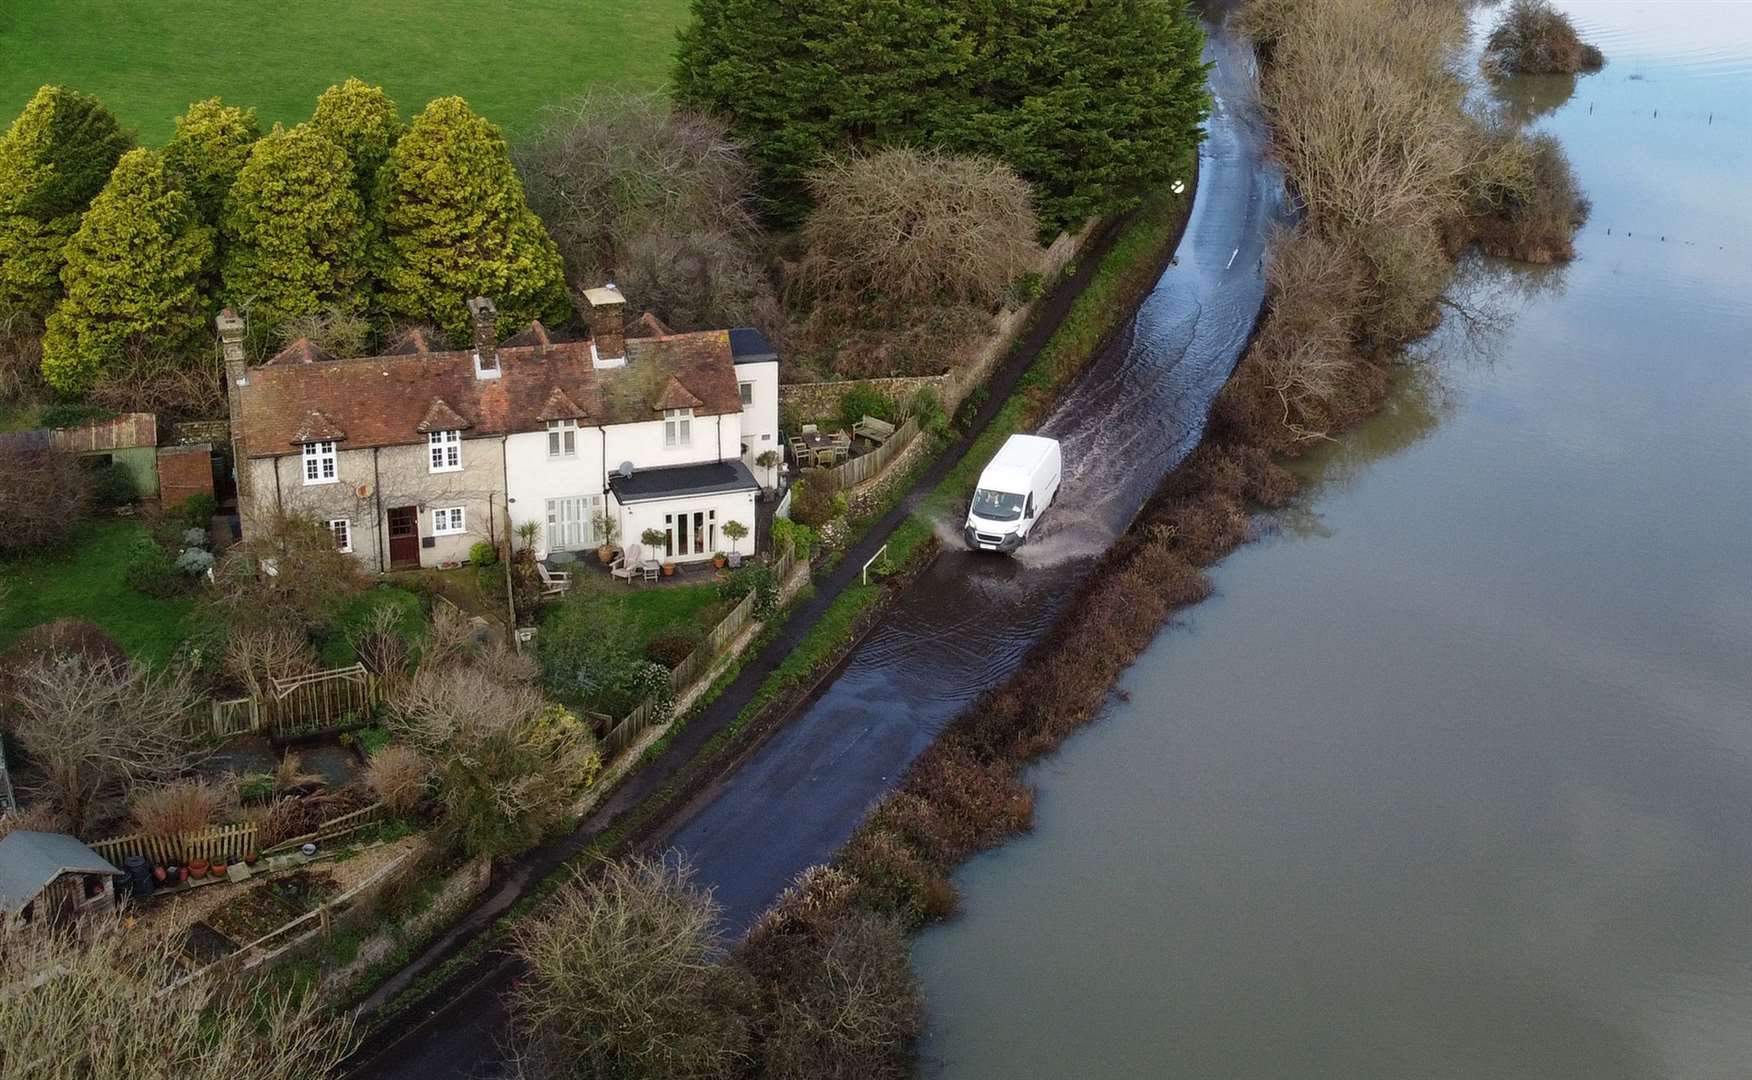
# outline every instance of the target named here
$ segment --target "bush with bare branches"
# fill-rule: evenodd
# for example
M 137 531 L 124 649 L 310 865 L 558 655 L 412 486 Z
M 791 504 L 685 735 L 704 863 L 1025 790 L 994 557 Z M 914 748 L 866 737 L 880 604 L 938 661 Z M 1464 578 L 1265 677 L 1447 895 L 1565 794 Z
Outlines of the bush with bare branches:
M 360 662 L 376 676 L 392 680 L 404 677 L 412 670 L 413 656 L 408 641 L 401 630 L 405 612 L 399 606 L 382 604 L 372 608 L 364 622 L 350 633 L 349 640 Z
M 45 803 L 0 812 L 0 840 L 13 831 L 64 832 L 69 828 L 68 821 L 52 806 Z
M 740 1075 L 748 1058 L 751 988 L 740 969 L 719 963 L 719 912 L 709 894 L 695 887 L 686 863 L 637 857 L 603 865 L 598 872 L 582 872 L 540 912 L 515 930 L 516 950 L 533 974 L 511 991 L 511 1009 L 531 1056 L 548 1076 L 655 1078 L 714 1078 Z
M 378 750 L 367 761 L 366 782 L 378 799 L 393 813 L 403 815 L 412 812 L 424 798 L 428 790 L 432 771 L 430 764 L 418 751 L 409 746 L 391 745 Z
M 120 412 L 151 411 L 165 420 L 225 418 L 227 411 L 222 360 L 215 347 L 200 345 L 178 352 L 169 352 L 139 340 L 130 340 L 124 347 L 123 359 L 100 375 L 85 396 L 93 404 Z
M 368 355 L 372 339 L 372 324 L 366 316 L 349 308 L 330 305 L 318 311 L 288 319 L 275 330 L 274 340 L 288 344 L 301 338 L 308 339 L 316 346 L 336 358 L 348 358 Z
M 224 673 L 254 697 L 265 697 L 274 679 L 304 674 L 318 670 L 318 658 L 306 635 L 298 628 L 270 623 L 238 625 L 229 635 L 222 664 Z
M 1581 40 L 1572 20 L 1546 0 L 1512 0 L 1487 40 L 1484 62 L 1506 72 L 1520 74 L 1575 74 L 1600 70 L 1606 61 L 1600 49 Z
M 49 394 L 40 374 L 41 350 L 41 325 L 23 312 L 0 312 L 0 405 L 17 404 L 41 400 Z
M 350 1023 L 319 1015 L 314 1001 L 220 979 L 201 979 L 160 995 L 167 974 L 180 966 L 167 950 L 144 950 L 118 927 L 103 927 L 85 942 L 59 932 L 15 931 L 0 937 L 0 1060 L 0 1080 L 80 1080 L 102 1076 L 178 1077 L 182 1080 L 320 1080 L 329 1076 L 354 1043 Z
M 58 654 L 37 659 L 17 673 L 13 687 L 12 731 L 40 776 L 40 794 L 65 816 L 74 832 L 84 832 L 95 823 L 105 800 L 135 786 L 166 781 L 198 762 L 203 753 L 187 722 L 198 701 L 184 672 L 159 673 L 75 654 Z
M 357 559 L 337 550 L 329 529 L 312 519 L 286 515 L 261 523 L 246 539 L 229 550 L 216 568 L 217 601 L 234 626 L 276 624 L 307 632 L 325 624 L 344 601 L 362 591 L 367 585 Z
M 0 555 L 14 555 L 44 548 L 63 540 L 90 509 L 92 498 L 90 475 L 75 456 L 56 449 L 46 434 L 22 433 L 0 443 L 0 519 L 8 523 L 0 533 Z

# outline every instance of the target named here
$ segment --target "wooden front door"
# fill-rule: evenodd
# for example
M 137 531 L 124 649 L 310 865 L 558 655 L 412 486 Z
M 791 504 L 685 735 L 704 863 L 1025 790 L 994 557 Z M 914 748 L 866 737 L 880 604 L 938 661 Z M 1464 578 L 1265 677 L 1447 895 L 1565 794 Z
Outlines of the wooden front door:
M 392 507 L 387 511 L 390 565 L 394 568 L 418 567 L 420 563 L 419 511 L 415 506 Z

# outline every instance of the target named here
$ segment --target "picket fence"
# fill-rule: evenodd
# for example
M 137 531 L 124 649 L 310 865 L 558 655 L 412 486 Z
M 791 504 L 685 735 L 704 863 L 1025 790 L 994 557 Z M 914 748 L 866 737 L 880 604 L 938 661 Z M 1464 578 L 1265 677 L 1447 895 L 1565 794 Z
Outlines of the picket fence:
M 679 696 L 706 674 L 735 638 L 754 618 L 753 611 L 759 599 L 752 591 L 727 614 L 689 655 L 669 673 L 672 693 Z M 638 705 L 611 727 L 601 740 L 601 750 L 605 759 L 610 760 L 626 749 L 641 733 L 659 719 L 662 711 L 655 699 L 648 699 Z M 776 584 L 781 588 L 796 564 L 795 553 L 788 551 L 781 554 L 772 567 Z
M 212 862 L 230 862 L 242 860 L 248 853 L 257 849 L 257 825 L 250 823 L 209 827 L 204 830 L 172 836 L 139 834 L 86 843 L 93 851 L 119 868 L 129 855 L 142 855 L 152 864 L 165 865 L 184 862 L 196 858 L 204 858 Z
M 826 494 L 831 494 L 852 488 L 880 473 L 887 464 L 907 447 L 920 430 L 918 418 L 912 417 L 903 422 L 886 442 L 868 453 L 851 458 L 842 464 L 826 469 L 807 470 L 805 474 L 807 482 L 814 483 L 820 478 Z

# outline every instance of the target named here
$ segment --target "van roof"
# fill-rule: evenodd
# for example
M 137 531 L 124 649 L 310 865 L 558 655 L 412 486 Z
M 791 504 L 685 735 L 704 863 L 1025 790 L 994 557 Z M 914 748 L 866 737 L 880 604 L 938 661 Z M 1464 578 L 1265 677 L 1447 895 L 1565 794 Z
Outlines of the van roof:
M 1015 434 L 1010 436 L 980 474 L 979 487 L 1022 494 L 1030 489 L 1034 472 L 1042 461 L 1059 450 L 1057 441 L 1049 438 L 1031 435 Z

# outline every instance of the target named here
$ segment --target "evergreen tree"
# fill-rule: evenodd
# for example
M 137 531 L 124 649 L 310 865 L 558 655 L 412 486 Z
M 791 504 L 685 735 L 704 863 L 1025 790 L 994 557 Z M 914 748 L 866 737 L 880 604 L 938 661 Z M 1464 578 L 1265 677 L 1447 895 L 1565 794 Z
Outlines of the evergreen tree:
M 164 165 L 172 180 L 190 195 L 203 222 L 209 225 L 217 225 L 224 205 L 225 197 L 261 135 L 254 110 L 225 105 L 216 97 L 191 104 L 187 112 L 177 119 L 174 133 L 163 149 Z
M 340 148 L 348 156 L 355 187 L 361 199 L 369 206 L 378 173 L 402 133 L 403 127 L 396 105 L 381 88 L 368 84 L 357 78 L 349 78 L 345 82 L 331 86 L 320 95 L 310 122 L 313 129 Z
M 793 225 L 808 209 L 806 174 L 829 153 L 849 147 L 929 142 L 934 131 L 957 124 L 967 105 L 964 92 L 972 53 L 957 6 L 929 0 L 823 0 L 778 4 L 765 0 L 694 0 L 692 23 L 681 33 L 674 80 L 678 103 L 728 118 L 761 170 L 767 212 L 775 221 Z
M 535 318 L 563 323 L 571 314 L 562 263 L 555 244 L 529 206 L 498 127 L 472 112 L 460 97 L 445 97 L 431 101 L 398 141 L 379 176 L 378 195 L 386 242 L 382 301 L 387 310 L 413 320 L 432 322 L 459 339 L 468 337 L 467 299 L 480 294 L 494 298 L 503 326 L 518 325 Z
M 279 127 L 255 144 L 227 199 L 224 215 L 223 293 L 228 304 L 248 313 L 253 329 L 271 332 L 288 319 L 332 307 L 356 311 L 366 307 L 367 265 L 367 233 L 363 204 L 352 186 L 334 182 L 349 171 L 350 162 L 345 152 L 306 123 L 285 131 Z
M 209 272 L 213 253 L 213 230 L 201 224 L 190 196 L 171 181 L 161 154 L 141 147 L 123 155 L 67 245 L 62 278 L 67 295 L 48 318 L 43 343 L 42 372 L 47 383 L 65 394 L 79 394 L 123 359 L 130 345 L 173 354 L 200 339 L 206 328 L 207 311 L 201 287 Z
M 79 216 L 102 187 L 120 156 L 132 145 L 132 139 L 96 98 L 56 86 L 43 86 L 0 138 L 0 309 L 14 308 L 45 316 L 61 293 L 60 274 L 65 244 L 78 225 Z

